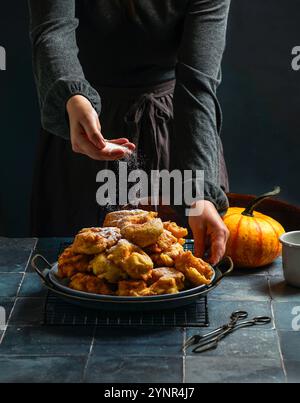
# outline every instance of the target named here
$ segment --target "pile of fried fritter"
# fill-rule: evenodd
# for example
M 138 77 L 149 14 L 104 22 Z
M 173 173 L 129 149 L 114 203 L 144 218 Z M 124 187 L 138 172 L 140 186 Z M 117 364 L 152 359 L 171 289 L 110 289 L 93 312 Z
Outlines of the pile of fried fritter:
M 98 294 L 124 296 L 148 296 L 177 293 L 182 290 L 205 284 L 210 284 L 213 273 L 210 265 L 183 248 L 188 231 L 171 221 L 164 222 L 158 217 L 156 212 L 150 212 L 142 210 L 122 210 L 107 214 L 102 228 L 83 228 L 76 236 L 72 245 L 65 249 L 59 258 L 57 277 L 69 279 L 69 287 L 75 290 Z

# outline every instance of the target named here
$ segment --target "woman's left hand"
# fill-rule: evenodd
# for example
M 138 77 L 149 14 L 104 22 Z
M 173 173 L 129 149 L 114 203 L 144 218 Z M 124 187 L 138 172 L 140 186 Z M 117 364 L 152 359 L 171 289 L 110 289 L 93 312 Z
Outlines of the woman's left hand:
M 227 228 L 215 207 L 214 204 L 205 200 L 196 202 L 194 207 L 199 208 L 200 214 L 192 216 L 191 214 L 189 217 L 189 224 L 194 236 L 195 255 L 202 258 L 208 244 L 210 252 L 209 261 L 212 265 L 216 264 L 221 260 L 225 253 L 227 241 L 229 237 L 229 232 Z

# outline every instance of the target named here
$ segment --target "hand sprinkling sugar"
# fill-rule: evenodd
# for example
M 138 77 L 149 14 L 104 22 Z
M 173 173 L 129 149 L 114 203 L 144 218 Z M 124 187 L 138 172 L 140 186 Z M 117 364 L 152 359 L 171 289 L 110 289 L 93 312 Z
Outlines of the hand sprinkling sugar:
M 132 150 L 129 148 L 125 146 L 111 142 L 107 140 L 106 141 L 106 145 L 104 149 L 102 150 L 108 152 L 109 154 L 118 151 L 123 152 L 125 157 L 127 157 L 131 155 L 132 154 Z

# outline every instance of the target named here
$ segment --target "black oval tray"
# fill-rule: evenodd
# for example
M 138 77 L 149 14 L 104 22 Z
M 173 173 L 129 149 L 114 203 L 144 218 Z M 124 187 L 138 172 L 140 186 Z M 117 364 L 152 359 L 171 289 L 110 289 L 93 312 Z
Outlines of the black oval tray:
M 205 295 L 219 285 L 223 278 L 233 271 L 233 263 L 230 257 L 224 257 L 221 262 L 214 266 L 215 273 L 215 277 L 211 285 L 198 287 L 191 289 L 186 292 L 174 294 L 170 294 L 152 297 L 133 297 L 123 298 L 116 296 L 110 296 L 100 295 L 87 297 L 85 292 L 83 297 L 79 291 L 78 294 L 65 292 L 58 288 L 51 280 L 49 275 L 50 271 L 57 263 L 52 265 L 40 254 L 34 256 L 31 262 L 32 266 L 40 277 L 47 288 L 61 298 L 71 303 L 82 307 L 100 310 L 115 311 L 156 311 L 162 309 L 171 309 L 183 306 L 192 303 L 200 297 Z M 40 269 L 38 265 L 38 260 L 42 260 L 49 268 Z

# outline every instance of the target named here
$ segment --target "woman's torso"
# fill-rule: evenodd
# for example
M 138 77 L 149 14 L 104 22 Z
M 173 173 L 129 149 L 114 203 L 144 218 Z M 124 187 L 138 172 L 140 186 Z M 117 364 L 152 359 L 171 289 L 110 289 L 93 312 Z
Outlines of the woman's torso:
M 128 16 L 117 0 L 76 0 L 76 12 L 79 19 L 79 27 L 77 31 L 77 41 L 79 49 L 79 58 L 83 67 L 86 77 L 90 83 L 96 87 L 103 86 L 123 87 L 142 86 L 174 79 L 177 54 L 184 27 L 184 19 L 188 0 L 134 0 L 136 7 L 136 13 L 134 17 Z M 125 4 L 126 0 L 120 1 Z

